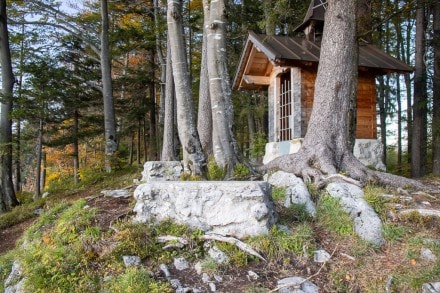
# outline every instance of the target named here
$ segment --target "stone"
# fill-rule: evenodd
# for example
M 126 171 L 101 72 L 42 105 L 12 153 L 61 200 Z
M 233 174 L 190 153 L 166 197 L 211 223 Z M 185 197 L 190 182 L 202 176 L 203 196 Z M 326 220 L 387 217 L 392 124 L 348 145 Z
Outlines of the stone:
M 282 287 L 282 288 L 277 292 L 282 293 L 318 293 L 318 287 L 310 281 L 307 280 L 301 277 L 288 277 L 290 278 L 285 278 L 278 281 L 277 283 L 277 287 Z M 288 285 L 292 284 L 293 285 L 287 287 L 283 287 L 284 286 Z M 301 284 L 299 285 L 294 285 L 296 284 Z
M 38 208 L 36 209 L 35 209 L 33 213 L 34 213 L 34 215 L 40 216 L 44 211 L 44 209 L 42 208 Z
M 208 254 L 216 263 L 221 264 L 227 263 L 229 260 L 229 256 L 215 246 L 214 246 L 208 250 Z
M 422 248 L 421 251 L 420 255 L 421 259 L 422 259 L 428 262 L 436 262 L 437 260 L 437 258 L 435 254 L 430 249 L 426 248 Z
M 400 214 L 405 215 L 411 214 L 413 213 L 417 213 L 421 216 L 426 217 L 440 217 L 440 210 L 426 209 L 407 209 L 400 211 Z
M 179 258 L 174 258 L 174 265 L 177 270 L 181 271 L 189 268 L 189 264 L 187 260 L 185 258 L 181 257 Z
M 198 262 L 194 265 L 194 268 L 196 272 L 198 275 L 202 274 L 203 268 L 201 263 L 200 261 Z
M 208 284 L 210 288 L 211 293 L 212 292 L 216 292 L 216 287 L 215 283 L 212 282 L 208 283 Z
M 377 246 L 383 245 L 384 241 L 382 230 L 382 223 L 378 215 L 366 201 L 362 189 L 355 185 L 344 183 L 330 183 L 326 188 L 326 189 L 330 196 L 338 199 L 343 210 L 350 215 L 354 222 L 354 231 L 364 240 Z
M 314 262 L 317 263 L 324 263 L 330 260 L 331 256 L 327 251 L 323 250 L 316 250 L 314 253 Z
M 223 278 L 219 275 L 215 274 L 214 277 L 215 280 L 220 283 L 223 282 Z
M 175 181 L 179 179 L 183 171 L 182 163 L 179 161 L 149 161 L 144 164 L 144 168 L 142 173 L 142 177 L 141 182 L 163 181 Z
M 429 283 L 426 283 L 422 285 L 422 293 L 440 293 L 440 282 L 433 282 Z
M 314 217 L 316 214 L 316 207 L 312 199 L 307 187 L 304 182 L 301 178 L 297 177 L 293 174 L 282 171 L 278 171 L 268 176 L 267 181 L 272 185 L 278 187 L 286 187 L 286 194 L 284 206 L 288 208 L 293 204 L 304 205 L 308 214 Z
M 160 264 L 159 267 L 160 269 L 163 273 L 166 279 L 169 279 L 171 276 L 170 272 L 167 266 L 168 265 L 162 264 Z
M 44 199 L 45 198 L 49 196 L 50 195 L 49 192 L 44 192 L 41 197 Z
M 136 203 L 134 209 L 135 215 L 135 221 L 146 223 L 153 219 L 159 222 L 167 219 L 171 219 L 178 223 L 187 225 L 191 228 L 196 228 L 204 231 L 241 238 L 266 234 L 277 220 L 277 214 L 270 193 L 271 187 L 267 182 L 259 181 L 231 181 L 227 182 L 207 181 L 170 181 L 166 182 L 155 181 L 139 185 L 134 192 Z
M 131 197 L 131 195 L 128 190 L 124 189 L 120 189 L 116 190 L 105 190 L 101 191 L 101 195 L 102 193 L 105 197 L 120 198 L 127 198 Z
M 250 270 L 249 270 L 247 274 L 247 276 L 248 280 L 253 281 L 258 280 L 259 276 L 258 274 Z
M 202 282 L 206 284 L 207 283 L 211 282 L 211 279 L 207 273 L 203 273 L 202 276 Z
M 375 139 L 355 139 L 355 145 L 353 151 L 354 156 L 361 162 L 366 166 L 370 166 L 377 170 L 386 171 L 386 167 L 382 160 L 384 150 L 381 142 Z
M 141 263 L 141 258 L 137 256 L 122 256 L 124 264 L 126 267 L 130 267 L 139 266 Z
M 5 281 L 4 286 L 5 288 L 17 284 L 22 278 L 22 269 L 20 263 L 17 261 L 19 260 L 15 260 L 12 266 L 11 271 L 9 275 Z
M 4 289 L 4 293 L 23 293 L 25 292 L 24 287 L 25 279 L 21 279 L 19 282 L 12 286 L 7 287 Z
M 177 279 L 172 279 L 169 281 L 172 287 L 176 289 L 179 288 L 181 288 L 182 287 L 181 282 Z

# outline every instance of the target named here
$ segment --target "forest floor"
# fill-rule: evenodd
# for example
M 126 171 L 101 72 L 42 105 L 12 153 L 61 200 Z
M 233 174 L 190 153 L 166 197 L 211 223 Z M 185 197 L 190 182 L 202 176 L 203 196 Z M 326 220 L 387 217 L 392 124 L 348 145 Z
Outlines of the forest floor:
M 217 292 L 269 292 L 277 287 L 277 281 L 287 277 L 299 276 L 307 278 L 319 287 L 321 292 L 386 292 L 387 281 L 392 280 L 388 289 L 392 292 L 421 292 L 421 284 L 428 282 L 440 282 L 440 219 L 433 217 L 424 217 L 414 214 L 405 217 L 397 214 L 389 204 L 380 198 L 375 198 L 378 202 L 377 206 L 388 230 L 385 234 L 386 242 L 381 248 L 375 248 L 366 244 L 350 233 L 339 233 L 325 224 L 323 219 L 314 219 L 299 220 L 287 226 L 295 233 L 302 220 L 311 229 L 312 241 L 307 243 L 314 249 L 323 249 L 332 255 L 331 260 L 323 264 L 313 262 L 313 253 L 287 253 L 282 251 L 283 241 L 268 244 L 278 246 L 263 255 L 269 260 L 265 262 L 250 257 L 228 266 L 215 267 L 207 270 L 209 276 L 221 276 L 222 282 L 215 281 Z M 112 223 L 120 219 L 130 216 L 134 203 L 133 198 L 112 198 L 101 195 L 97 189 L 85 189 L 65 199 L 70 203 L 82 198 L 86 200 L 87 205 L 97 210 L 92 224 L 100 227 L 103 232 L 108 232 Z M 37 216 L 0 229 L 0 256 L 15 248 L 17 240 L 22 236 L 23 232 L 37 220 Z M 423 180 L 438 187 L 439 192 L 434 194 L 414 194 L 411 203 L 399 199 L 391 201 L 392 205 L 398 204 L 410 208 L 427 207 L 434 210 L 440 210 L 440 178 Z M 196 272 L 193 266 L 187 270 L 177 271 L 171 263 L 168 264 L 172 278 L 178 278 L 181 283 L 194 288 L 199 288 L 204 292 L 210 292 L 209 287 Z M 437 258 L 434 262 L 424 259 L 419 251 L 428 247 Z M 154 277 L 160 281 L 167 281 L 158 267 L 151 267 Z M 281 216 L 292 216 L 291 212 L 285 210 L 279 202 L 276 207 Z M 255 280 L 249 275 L 249 271 L 256 273 L 259 277 Z M 304 250 L 311 247 L 303 247 L 299 250 Z M 148 259 L 143 262 L 148 266 Z

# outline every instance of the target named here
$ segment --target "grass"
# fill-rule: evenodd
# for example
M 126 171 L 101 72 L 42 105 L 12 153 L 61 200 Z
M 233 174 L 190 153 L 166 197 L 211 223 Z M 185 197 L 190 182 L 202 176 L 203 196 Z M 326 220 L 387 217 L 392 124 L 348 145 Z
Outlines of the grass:
M 319 225 L 328 230 L 337 234 L 341 236 L 350 236 L 354 234 L 353 222 L 349 215 L 342 210 L 338 199 L 336 199 L 328 195 L 323 195 L 318 202 L 317 207 L 317 216 Z
M 341 208 L 338 200 L 317 191 L 311 186 L 315 198 L 319 198 L 317 208 L 317 219 L 312 219 L 306 214 L 304 206 L 296 205 L 286 208 L 277 203 L 281 220 L 288 230 L 273 226 L 268 234 L 250 238 L 245 241 L 267 259 L 267 263 L 248 255 L 231 244 L 214 242 L 217 247 L 229 256 L 228 263 L 220 265 L 207 256 L 205 244 L 201 239 L 202 231 L 194 230 L 169 220 L 154 225 L 134 223 L 127 219 L 112 224 L 115 230 L 105 231 L 95 225 L 96 209 L 86 208 L 87 202 L 81 199 L 77 189 L 70 189 L 67 184 L 64 189 L 57 187 L 48 198 L 30 202 L 28 193 L 21 195 L 23 204 L 12 211 L 0 216 L 0 229 L 29 218 L 37 217 L 33 213 L 36 208 L 42 207 L 44 212 L 24 234 L 19 246 L 14 250 L 0 256 L 0 292 L 4 291 L 4 281 L 9 274 L 13 261 L 18 258 L 28 279 L 27 291 L 36 292 L 173 292 L 169 284 L 156 278 L 158 264 L 163 263 L 171 265 L 173 258 L 182 256 L 193 262 L 201 261 L 204 272 L 210 274 L 230 274 L 239 271 L 253 270 L 269 280 L 273 274 L 279 277 L 290 274 L 297 269 L 305 273 L 307 268 L 311 268 L 311 274 L 317 271 L 317 265 L 310 260 L 314 250 L 323 246 L 331 251 L 337 244 L 337 249 L 331 261 L 326 264 L 317 281 L 321 280 L 320 290 L 334 292 L 382 292 L 388 277 L 393 275 L 392 292 L 420 292 L 423 283 L 437 280 L 440 273 L 440 262 L 425 262 L 420 256 L 421 248 L 429 248 L 440 260 L 440 245 L 424 241 L 429 238 L 439 239 L 437 221 L 423 218 L 415 214 L 394 222 L 388 222 L 386 201 L 379 195 L 392 192 L 371 185 L 365 188 L 365 197 L 384 221 L 383 232 L 386 243 L 380 250 L 361 240 L 353 233 L 353 221 Z M 126 170 L 112 175 L 88 175 L 91 179 L 79 189 L 93 195 L 102 189 L 120 188 L 131 184 L 135 170 Z M 183 248 L 176 250 L 163 250 L 164 244 L 157 241 L 158 235 L 172 235 L 186 238 L 190 243 Z M 122 260 L 122 255 L 135 255 L 142 258 L 142 266 L 126 268 Z M 267 292 L 267 283 L 260 281 L 250 283 L 241 292 Z M 284 202 L 285 188 L 273 188 L 272 197 L 279 203 Z M 350 255 L 355 260 L 349 260 L 340 255 L 340 251 Z M 271 274 L 264 275 L 258 269 Z M 304 251 L 310 259 L 304 258 Z

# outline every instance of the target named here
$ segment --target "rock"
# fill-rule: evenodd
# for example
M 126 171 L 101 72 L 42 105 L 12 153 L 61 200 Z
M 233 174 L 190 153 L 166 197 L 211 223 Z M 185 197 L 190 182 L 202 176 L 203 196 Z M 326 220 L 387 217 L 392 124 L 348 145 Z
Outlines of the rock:
M 137 256 L 122 256 L 124 264 L 126 267 L 130 267 L 139 266 L 141 263 L 141 258 Z
M 18 283 L 21 278 L 22 280 L 22 269 L 20 263 L 17 261 L 19 260 L 15 260 L 12 266 L 11 272 L 5 281 L 4 286 L 6 288 Z
M 362 189 L 354 185 L 346 183 L 330 183 L 326 189 L 330 196 L 339 199 L 342 209 L 350 215 L 354 222 L 354 228 L 359 237 L 379 247 L 384 241 L 382 233 L 382 223 L 379 217 L 370 205 L 365 201 Z
M 277 224 L 277 228 L 282 231 L 288 235 L 292 235 L 293 233 L 291 229 L 285 225 Z
M 169 281 L 172 287 L 176 289 L 180 288 L 182 287 L 181 282 L 177 279 L 172 279 Z
M 174 265 L 177 270 L 181 271 L 189 268 L 189 264 L 187 260 L 185 258 L 179 257 L 181 258 L 174 258 Z
M 160 269 L 163 273 L 166 279 L 169 279 L 171 276 L 170 272 L 167 266 L 168 265 L 162 264 L 160 264 L 159 267 Z
M 45 198 L 49 196 L 50 195 L 49 192 L 44 192 L 41 197 L 44 199 Z
M 219 282 L 223 282 L 223 278 L 219 275 L 215 274 L 217 275 L 214 275 L 214 279 L 218 282 L 221 283 Z
M 440 282 L 432 282 L 430 283 L 426 283 L 422 285 L 422 293 L 439 293 L 440 291 Z
M 307 188 L 307 187 L 302 179 L 297 177 L 293 174 L 281 171 L 278 171 L 267 177 L 267 182 L 274 186 L 279 187 L 286 187 L 286 194 L 284 206 L 289 207 L 293 204 L 301 205 L 305 205 L 306 210 L 308 214 L 314 217 L 316 214 L 316 207 Z
M 124 189 L 120 189 L 116 190 L 105 190 L 101 191 L 101 195 L 102 193 L 105 197 L 120 198 L 127 198 L 131 197 L 131 195 L 128 190 Z
M 10 286 L 5 288 L 4 293 L 23 293 L 25 292 L 24 287 L 25 279 L 21 279 L 18 283 L 12 286 Z
M 44 211 L 42 208 L 39 208 L 35 209 L 33 213 L 34 213 L 34 215 L 40 216 Z
M 398 189 L 397 187 L 397 192 L 400 194 L 404 196 L 409 197 L 411 196 L 409 192 L 406 190 L 399 187 Z
M 178 223 L 187 225 L 191 227 L 223 235 L 228 235 L 241 238 L 263 234 L 267 234 L 272 225 L 276 222 L 277 216 L 270 194 L 270 186 L 267 182 L 255 181 L 234 181 L 226 182 L 204 181 L 175 181 L 161 182 L 157 181 L 139 185 L 134 192 L 136 203 L 134 210 L 136 214 L 135 220 L 139 222 L 147 222 L 153 218 L 157 221 L 172 219 Z M 251 213 L 244 211 L 252 211 Z
M 149 161 L 144 164 L 144 168 L 142 173 L 142 177 L 141 182 L 163 181 L 175 181 L 179 180 L 182 173 L 183 169 L 182 165 L 180 161 Z
M 254 281 L 258 279 L 259 277 L 260 276 L 256 273 L 250 270 L 249 269 L 247 276 L 248 280 L 250 281 Z
M 355 145 L 353 149 L 353 153 L 356 158 L 366 166 L 371 166 L 377 170 L 386 171 L 386 167 L 382 160 L 384 150 L 381 142 L 375 139 L 355 139 Z
M 283 287 L 277 292 L 282 293 L 318 293 L 318 288 L 316 285 L 309 281 L 305 281 L 305 279 L 301 277 L 292 277 L 288 278 L 285 278 L 281 280 L 278 281 L 277 286 L 278 287 Z M 284 287 L 282 286 L 287 286 L 285 285 L 289 285 L 288 287 Z M 299 285 L 294 285 L 296 284 L 301 284 Z
M 216 292 L 216 287 L 215 283 L 211 282 L 208 284 L 210 288 L 211 293 L 212 292 Z
M 221 264 L 227 263 L 229 261 L 229 257 L 222 251 L 215 246 L 214 246 L 208 250 L 208 254 L 216 263 Z
M 400 214 L 405 215 L 407 215 L 413 213 L 417 213 L 424 217 L 440 217 L 440 210 L 424 209 L 407 209 L 400 211 Z
M 194 268 L 196 272 L 198 275 L 202 274 L 203 267 L 202 266 L 201 262 L 197 262 L 194 266 Z
M 316 250 L 314 253 L 314 262 L 317 263 L 323 263 L 328 261 L 329 259 L 330 261 L 331 256 L 327 251 L 323 250 Z
M 428 262 L 435 262 L 437 261 L 437 257 L 436 256 L 430 249 L 426 248 L 422 248 L 421 251 L 420 255 L 421 259 L 422 259 Z
M 208 274 L 207 273 L 203 273 L 202 276 L 202 282 L 206 284 L 207 283 L 211 282 L 211 280 Z

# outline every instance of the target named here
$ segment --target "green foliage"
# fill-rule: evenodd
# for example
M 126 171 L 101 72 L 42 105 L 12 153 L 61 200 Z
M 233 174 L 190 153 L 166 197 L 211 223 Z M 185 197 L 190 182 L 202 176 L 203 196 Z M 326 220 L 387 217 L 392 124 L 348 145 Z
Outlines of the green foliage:
M 46 201 L 45 199 L 37 199 L 36 201 L 26 204 L 15 207 L 10 211 L 5 213 L 0 214 L 0 229 L 6 228 L 15 224 L 17 224 L 32 218 L 36 216 L 34 212 L 37 208 L 43 206 Z
M 258 132 L 253 134 L 251 138 L 251 142 L 249 150 L 250 156 L 253 158 L 260 158 L 264 156 L 265 152 L 265 147 L 267 143 L 267 139 L 266 134 L 261 132 Z
M 174 291 L 168 283 L 157 282 L 149 276 L 151 273 L 144 268 L 127 268 L 123 273 L 113 277 L 103 285 L 103 292 L 119 292 L 136 293 L 140 292 L 163 293 L 170 293 Z
M 183 181 L 201 181 L 202 179 L 202 177 L 197 175 L 192 175 L 191 173 L 187 172 L 183 172 L 180 177 L 180 180 Z
M 25 236 L 26 248 L 19 257 L 23 266 L 24 273 L 27 278 L 26 286 L 32 286 L 32 291 L 45 291 L 53 292 L 57 291 L 68 292 L 72 291 L 73 287 L 75 292 L 96 291 L 100 279 L 90 271 L 90 265 L 91 259 L 84 257 L 84 252 L 83 241 L 85 237 L 89 237 L 89 235 L 83 233 L 86 228 L 90 226 L 95 214 L 95 209 L 85 209 L 86 202 L 82 200 L 75 202 L 72 206 L 60 205 L 42 215 L 38 222 L 29 229 Z
M 302 255 L 304 246 L 309 251 L 313 250 L 314 244 L 313 231 L 309 223 L 304 223 L 296 226 L 292 234 L 286 232 L 276 226 L 272 227 L 268 235 L 264 235 L 251 238 L 248 242 L 251 246 L 265 254 L 268 259 L 275 262 L 282 260 L 288 260 L 290 255 Z
M 338 199 L 336 199 L 328 195 L 325 195 L 318 201 L 317 210 L 318 223 L 325 228 L 341 236 L 353 235 L 353 223 L 349 215 L 342 210 Z
M 239 163 L 234 166 L 233 175 L 235 179 L 240 180 L 246 180 L 248 177 L 250 173 L 249 169 L 243 164 Z
M 287 208 L 287 214 L 291 220 L 295 221 L 296 222 L 303 222 L 310 221 L 313 219 L 311 215 L 310 216 L 308 212 L 305 204 L 292 204 L 291 206 Z
M 4 292 L 4 284 L 6 279 L 10 273 L 14 260 L 16 256 L 16 252 L 17 251 L 13 250 L 3 255 L 0 255 L 0 292 Z
M 386 198 L 382 197 L 381 195 L 387 192 L 381 187 L 376 186 L 372 185 L 368 185 L 364 187 L 364 198 L 380 217 L 383 220 L 387 219 L 386 218 Z
M 283 202 L 285 200 L 286 192 L 287 187 L 273 187 L 272 190 L 272 199 L 277 202 Z
M 210 156 L 208 162 L 207 167 L 208 165 L 208 176 L 207 176 L 209 180 L 221 180 L 225 177 L 226 173 L 224 169 L 223 169 L 218 165 L 217 164 L 213 156 Z
M 390 242 L 395 242 L 403 240 L 409 231 L 407 227 L 400 225 L 389 223 L 385 223 L 383 226 L 383 235 L 385 239 L 386 240 Z

